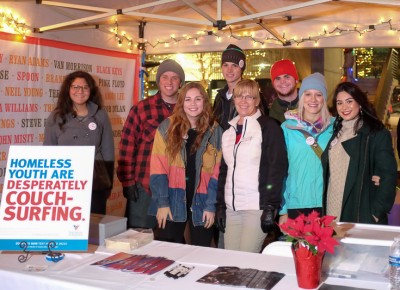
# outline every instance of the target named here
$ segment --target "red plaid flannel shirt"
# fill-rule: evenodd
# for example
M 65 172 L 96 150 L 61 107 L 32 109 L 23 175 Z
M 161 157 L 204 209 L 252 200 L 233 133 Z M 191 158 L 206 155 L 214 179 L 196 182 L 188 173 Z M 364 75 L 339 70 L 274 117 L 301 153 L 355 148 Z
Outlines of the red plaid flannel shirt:
M 123 187 L 131 186 L 137 183 L 141 183 L 145 190 L 150 194 L 149 182 L 150 168 L 150 159 L 155 133 L 160 123 L 165 119 L 171 115 L 173 107 L 169 107 L 162 99 L 159 91 L 157 94 L 141 101 L 131 108 L 122 131 L 122 135 L 119 146 L 119 155 L 118 160 L 117 175 Z

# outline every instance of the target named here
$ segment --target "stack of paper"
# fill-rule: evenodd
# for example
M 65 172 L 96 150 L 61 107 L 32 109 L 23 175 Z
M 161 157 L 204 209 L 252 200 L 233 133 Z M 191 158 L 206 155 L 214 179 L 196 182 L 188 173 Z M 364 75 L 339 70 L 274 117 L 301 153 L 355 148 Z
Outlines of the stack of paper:
M 146 229 L 138 229 L 136 230 L 130 229 L 122 233 L 109 238 L 106 238 L 105 241 L 106 248 L 118 250 L 123 251 L 129 251 L 138 248 L 151 242 L 154 238 L 152 230 Z

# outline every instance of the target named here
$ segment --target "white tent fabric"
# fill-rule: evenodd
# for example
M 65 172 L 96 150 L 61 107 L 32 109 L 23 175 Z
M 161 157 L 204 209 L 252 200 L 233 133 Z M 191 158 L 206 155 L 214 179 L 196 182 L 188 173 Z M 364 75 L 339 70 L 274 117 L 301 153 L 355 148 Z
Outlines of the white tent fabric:
M 266 1 L 252 0 L 118 0 L 109 1 L 97 0 L 36 1 L 18 0 L 16 1 L 1 1 L 0 8 L 9 8 L 25 20 L 27 25 L 36 31 L 27 35 L 108 49 L 124 51 L 131 47 L 133 52 L 137 52 L 137 45 L 142 42 L 147 52 L 152 54 L 205 51 L 221 51 L 230 43 L 235 43 L 244 49 L 261 48 L 359 47 L 397 47 L 400 42 L 400 0 L 270 0 Z M 118 22 L 118 31 L 109 32 L 116 27 Z

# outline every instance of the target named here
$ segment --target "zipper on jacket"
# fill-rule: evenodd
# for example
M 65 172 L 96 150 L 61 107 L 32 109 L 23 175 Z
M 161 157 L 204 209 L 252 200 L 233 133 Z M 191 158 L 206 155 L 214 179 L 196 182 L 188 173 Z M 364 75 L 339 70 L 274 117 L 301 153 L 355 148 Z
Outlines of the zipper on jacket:
M 238 143 L 234 145 L 233 155 L 234 161 L 234 165 L 232 175 L 232 207 L 235 212 L 235 202 L 234 183 L 234 178 L 236 166 L 236 158 L 238 149 L 241 143 L 241 141 L 244 137 L 246 129 L 247 121 L 246 119 L 243 125 L 241 137 Z M 235 131 L 236 133 L 236 128 Z

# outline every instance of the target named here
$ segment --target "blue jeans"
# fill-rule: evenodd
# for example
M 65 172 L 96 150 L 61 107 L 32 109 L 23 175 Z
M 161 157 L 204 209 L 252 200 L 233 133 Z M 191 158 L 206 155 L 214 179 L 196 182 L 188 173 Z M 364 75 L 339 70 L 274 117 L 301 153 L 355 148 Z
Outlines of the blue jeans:
M 128 199 L 127 201 L 125 215 L 128 219 L 127 226 L 129 228 L 146 228 L 153 229 L 157 226 L 156 218 L 147 214 L 148 208 L 151 201 L 151 197 L 142 186 L 141 184 L 137 184 L 138 194 L 139 192 L 139 197 L 136 202 L 132 200 Z

